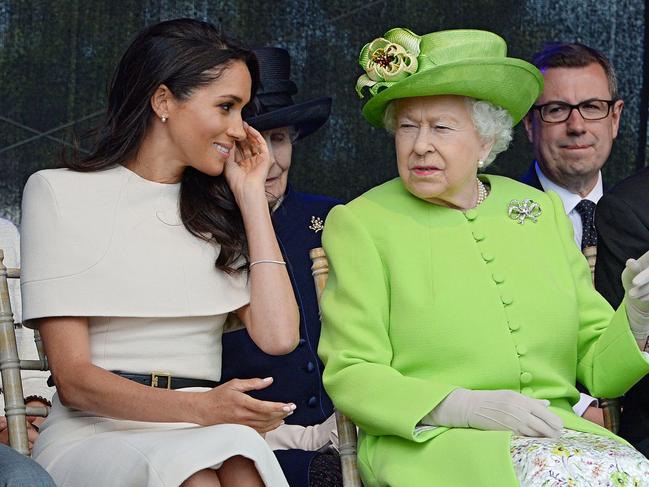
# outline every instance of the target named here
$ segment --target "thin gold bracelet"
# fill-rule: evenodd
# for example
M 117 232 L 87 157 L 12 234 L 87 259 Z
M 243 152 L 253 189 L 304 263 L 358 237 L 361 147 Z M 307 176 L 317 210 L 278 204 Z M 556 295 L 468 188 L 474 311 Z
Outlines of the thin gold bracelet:
M 277 264 L 286 266 L 286 262 L 284 261 L 275 260 L 263 259 L 265 260 L 260 260 L 254 261 L 249 263 L 249 269 L 251 269 L 254 265 L 258 264 L 265 263 Z

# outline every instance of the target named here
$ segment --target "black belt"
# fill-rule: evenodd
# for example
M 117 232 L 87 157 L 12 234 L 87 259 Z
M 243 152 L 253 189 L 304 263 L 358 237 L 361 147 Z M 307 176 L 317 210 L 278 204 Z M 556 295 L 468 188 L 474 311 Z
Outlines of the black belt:
M 220 384 L 214 381 L 200 379 L 176 377 L 164 372 L 153 372 L 150 374 L 134 374 L 121 371 L 111 371 L 112 373 L 141 384 L 157 388 L 168 389 L 178 389 L 192 387 L 204 387 L 213 388 Z
M 157 388 L 168 389 L 178 389 L 192 387 L 204 387 L 213 388 L 221 384 L 218 382 L 201 379 L 175 377 L 163 372 L 153 372 L 150 374 L 135 374 L 119 371 L 111 371 L 112 373 L 141 384 Z M 51 374 L 46 383 L 51 387 L 55 385 L 54 380 Z

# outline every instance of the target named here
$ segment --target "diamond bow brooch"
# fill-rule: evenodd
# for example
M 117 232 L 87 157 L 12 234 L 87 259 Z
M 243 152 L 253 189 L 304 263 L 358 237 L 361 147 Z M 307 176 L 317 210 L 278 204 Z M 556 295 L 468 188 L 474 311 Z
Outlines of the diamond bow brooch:
M 516 220 L 519 224 L 523 224 L 526 218 L 529 218 L 535 224 L 542 212 L 540 205 L 532 200 L 526 199 L 521 201 L 515 200 L 510 201 L 508 208 L 508 215 L 512 220 Z

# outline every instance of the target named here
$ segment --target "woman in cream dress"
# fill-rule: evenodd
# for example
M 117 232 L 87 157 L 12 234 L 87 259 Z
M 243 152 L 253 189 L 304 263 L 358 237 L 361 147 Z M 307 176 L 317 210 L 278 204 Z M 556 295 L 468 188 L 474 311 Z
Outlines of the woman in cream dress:
M 68 169 L 39 171 L 28 180 L 23 199 L 23 318 L 40 330 L 58 392 L 33 454 L 35 459 L 48 470 L 59 486 L 287 485 L 277 462 L 260 434 L 277 427 L 296 405 L 255 400 L 245 392 L 270 386 L 272 378 L 236 379 L 214 388 L 221 371 L 221 334 L 226 313 L 235 310 L 260 348 L 271 354 L 289 353 L 297 344 L 298 314 L 291 286 L 274 234 L 263 188 L 271 158 L 261 135 L 242 122 L 241 111 L 254 94 L 258 69 L 253 54 L 225 40 L 211 24 L 185 19 L 158 23 L 139 34 L 121 60 L 110 85 L 107 115 L 94 151 L 84 160 L 74 160 Z

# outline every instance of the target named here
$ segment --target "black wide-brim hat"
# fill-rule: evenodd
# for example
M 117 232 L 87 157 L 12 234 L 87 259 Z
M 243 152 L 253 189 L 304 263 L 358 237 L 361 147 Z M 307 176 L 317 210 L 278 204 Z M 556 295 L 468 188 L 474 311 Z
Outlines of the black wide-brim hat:
M 320 97 L 295 104 L 291 96 L 297 93 L 297 87 L 290 77 L 290 57 L 287 51 L 281 48 L 273 47 L 253 48 L 259 64 L 260 80 L 260 87 L 252 104 L 251 114 L 245 118 L 246 122 L 260 132 L 287 126 L 296 127 L 298 139 L 303 138 L 314 132 L 325 123 L 331 112 L 332 99 L 328 97 Z

